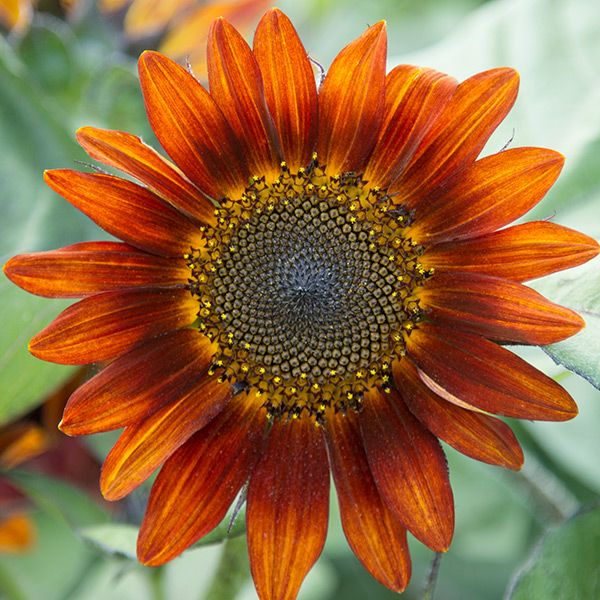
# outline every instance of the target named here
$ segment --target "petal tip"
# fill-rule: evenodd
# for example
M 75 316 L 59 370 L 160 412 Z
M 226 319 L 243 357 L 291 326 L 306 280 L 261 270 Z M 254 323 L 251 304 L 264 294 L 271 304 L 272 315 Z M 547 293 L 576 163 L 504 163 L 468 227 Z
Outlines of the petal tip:
M 158 567 L 165 563 L 166 561 L 160 559 L 160 553 L 153 552 L 152 549 L 146 548 L 142 542 L 142 540 L 138 536 L 137 551 L 137 558 L 140 563 L 147 567 Z
M 490 69 L 487 73 L 495 78 L 501 79 L 507 83 L 519 84 L 520 80 L 520 73 L 515 69 L 511 67 L 498 67 L 496 68 Z
M 76 435 L 77 434 L 73 432 L 72 427 L 72 423 L 69 423 L 68 419 L 67 419 L 66 415 L 62 415 L 64 416 L 58 424 L 58 429 L 64 434 L 71 437 L 72 436 Z
M 378 44 L 383 42 L 387 42 L 387 20 L 380 20 L 380 21 L 371 26 L 366 30 L 365 35 L 369 36 L 373 38 L 373 43 Z
M 28 351 L 35 357 L 39 359 L 44 360 L 44 350 L 39 347 L 40 346 L 39 333 L 29 341 L 28 346 Z
M 114 479 L 108 479 L 103 468 L 101 473 L 100 482 L 100 491 L 104 499 L 108 501 L 115 501 L 119 500 L 124 497 L 125 494 L 119 493 L 120 491 Z
M 18 257 L 16 256 L 11 258 L 3 265 L 2 270 L 5 276 L 14 283 L 16 282 L 13 279 L 14 274 L 13 270 Z
M 524 456 L 522 455 L 516 459 L 513 463 L 507 465 L 507 468 L 514 471 L 519 471 L 523 468 L 524 464 Z
M 144 50 L 140 55 L 138 59 L 138 62 L 147 62 L 147 61 L 162 57 L 161 53 L 158 52 L 154 50 Z
M 141 77 L 143 75 L 145 70 L 149 70 L 150 68 L 158 63 L 163 63 L 170 59 L 159 52 L 152 50 L 144 50 L 140 55 L 138 59 L 138 71 Z
M 92 140 L 97 137 L 98 132 L 103 131 L 99 128 L 95 127 L 86 125 L 78 128 L 75 133 L 76 138 L 79 144 L 82 145 Z

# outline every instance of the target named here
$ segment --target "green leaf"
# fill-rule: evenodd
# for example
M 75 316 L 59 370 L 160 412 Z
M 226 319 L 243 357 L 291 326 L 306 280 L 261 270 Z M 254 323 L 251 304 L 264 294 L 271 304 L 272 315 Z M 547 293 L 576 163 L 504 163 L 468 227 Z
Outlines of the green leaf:
M 43 510 L 64 520 L 73 528 L 78 528 L 93 524 L 102 523 L 108 521 L 108 515 L 102 507 L 88 496 L 86 492 L 63 481 L 32 471 L 17 469 L 5 473 L 6 477 L 19 489 Z
M 243 508 L 238 513 L 232 526 L 231 523 L 231 516 L 227 515 L 217 527 L 197 542 L 193 547 L 204 546 L 220 543 L 226 539 L 240 536 L 245 533 L 245 508 Z
M 49 15 L 42 17 L 38 15 L 34 24 L 14 50 L 0 37 L 0 114 L 11 116 L 0 120 L 0 180 L 2 184 L 2 219 L 0 223 L 0 265 L 17 253 L 56 248 L 76 242 L 107 237 L 93 223 L 46 187 L 41 179 L 44 169 L 75 166 L 75 160 L 90 160 L 75 141 L 75 127 L 85 124 L 128 129 L 140 134 L 148 133 L 142 99 L 132 62 L 115 52 L 109 38 L 78 38 L 68 25 Z M 71 369 L 46 363 L 32 357 L 27 350 L 27 341 L 47 324 L 67 304 L 34 297 L 21 291 L 0 275 L 0 303 L 2 307 L 3 327 L 0 333 L 0 425 L 15 419 L 41 403 L 45 396 L 69 376 Z
M 10 555 L 4 554 L 0 560 L 6 572 L 20 588 L 23 600 L 89 600 L 89 597 L 72 595 L 71 592 L 76 589 L 81 581 L 90 575 L 90 568 L 96 560 L 94 553 L 81 545 L 80 540 L 62 518 L 58 519 L 43 511 L 32 512 L 31 517 L 33 519 L 36 532 L 36 543 L 24 554 Z M 107 593 L 103 598 L 116 598 Z M 0 587 L 0 598 L 5 598 Z M 7 595 L 6 600 L 13 599 Z
M 102 523 L 97 525 L 81 528 L 80 533 L 83 538 L 104 553 L 130 559 L 137 560 L 136 553 L 136 542 L 138 534 L 138 528 L 134 525 L 122 523 Z M 241 510 L 229 532 L 230 519 L 229 515 L 212 531 L 197 542 L 193 547 L 194 548 L 217 544 L 229 539 L 235 538 L 245 533 L 245 512 Z
M 535 283 L 534 287 L 543 294 L 555 302 L 571 308 L 579 313 L 586 320 L 586 326 L 580 333 L 564 341 L 544 347 L 544 351 L 557 363 L 587 379 L 591 384 L 600 390 L 600 272 L 597 259 L 583 267 L 558 274 Z
M 69 48 L 75 43 L 75 39 L 69 27 L 64 22 L 50 16 L 39 14 L 31 27 L 20 41 L 17 47 L 19 56 L 26 66 L 30 75 L 46 93 L 55 95 L 63 101 L 68 101 L 73 87 L 77 85 L 77 60 Z
M 600 507 L 587 512 L 579 514 L 558 527 L 549 531 L 535 549 L 527 562 L 517 574 L 506 597 L 510 600 L 545 600 L 552 599 L 587 600 L 600 597 L 600 578 L 598 574 L 598 566 L 600 562 Z
M 43 94 L 26 66 L 6 43 L 0 43 L 0 114 L 11 116 L 0 121 L 0 180 L 2 184 L 2 218 L 0 222 L 0 265 L 18 252 L 48 249 L 99 236 L 97 227 L 44 185 L 41 174 L 45 168 L 72 166 L 75 159 L 83 159 L 85 155 L 75 142 L 73 134 L 63 123 L 51 101 Z M 71 369 L 45 363 L 32 357 L 27 350 L 27 341 L 52 319 L 67 304 L 34 297 L 21 291 L 3 276 L 0 280 L 0 303 L 2 307 L 3 325 L 0 335 L 0 426 L 33 409 L 43 398 L 70 375 Z M 61 47 L 60 42 L 54 36 L 53 41 Z M 27 47 L 39 47 L 32 42 Z
M 137 560 L 136 551 L 138 528 L 132 525 L 123 523 L 107 523 L 82 528 L 79 532 L 83 539 L 105 554 L 111 555 L 132 560 Z

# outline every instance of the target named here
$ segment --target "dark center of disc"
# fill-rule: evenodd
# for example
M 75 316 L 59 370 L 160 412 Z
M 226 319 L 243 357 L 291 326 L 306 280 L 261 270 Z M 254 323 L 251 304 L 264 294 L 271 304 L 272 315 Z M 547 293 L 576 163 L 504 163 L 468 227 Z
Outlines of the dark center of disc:
M 228 239 L 220 254 L 219 266 L 209 282 L 208 295 L 211 300 L 213 314 L 221 316 L 220 324 L 234 347 L 244 349 L 243 356 L 250 366 L 263 365 L 270 374 L 287 380 L 301 378 L 322 386 L 333 373 L 341 376 L 366 370 L 390 349 L 390 333 L 398 328 L 403 314 L 401 301 L 395 293 L 399 271 L 390 247 L 375 240 L 370 221 L 356 217 L 350 207 L 334 199 L 299 198 L 276 203 L 253 213 Z

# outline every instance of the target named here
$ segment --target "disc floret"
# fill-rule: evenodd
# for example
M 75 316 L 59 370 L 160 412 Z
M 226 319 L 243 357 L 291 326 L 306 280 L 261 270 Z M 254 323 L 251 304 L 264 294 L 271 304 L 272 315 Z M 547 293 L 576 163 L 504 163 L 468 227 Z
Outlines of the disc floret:
M 423 249 L 406 235 L 413 216 L 380 188 L 368 186 L 360 174 L 329 175 L 314 157 L 309 166 L 292 173 L 284 162 L 276 180 L 269 184 L 264 177 L 253 177 L 239 200 L 224 199 L 215 213 L 216 225 L 205 228 L 202 248 L 192 248 L 185 258 L 190 269 L 189 289 L 199 302 L 198 321 L 200 330 L 219 346 L 214 365 L 224 377 L 241 386 L 255 389 L 263 398 L 270 417 L 296 418 L 306 411 L 319 422 L 329 407 L 336 411 L 359 410 L 364 392 L 374 386 L 389 387 L 392 360 L 405 353 L 405 339 L 422 317 L 414 291 L 433 271 L 424 269 L 418 261 Z

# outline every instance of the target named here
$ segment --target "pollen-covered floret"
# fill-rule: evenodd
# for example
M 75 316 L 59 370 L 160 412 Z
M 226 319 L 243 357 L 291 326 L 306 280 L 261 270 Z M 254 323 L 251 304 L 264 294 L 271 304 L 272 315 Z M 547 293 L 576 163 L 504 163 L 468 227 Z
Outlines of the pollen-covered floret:
M 318 420 L 329 406 L 337 410 L 359 409 L 363 393 L 374 385 L 388 386 L 390 361 L 404 353 L 406 336 L 422 316 L 413 290 L 431 274 L 418 263 L 422 249 L 405 234 L 412 217 L 405 208 L 395 205 L 383 189 L 369 187 L 359 174 L 349 173 L 331 177 L 315 158 L 308 167 L 292 174 L 283 163 L 279 177 L 270 185 L 262 178 L 254 177 L 240 199 L 225 201 L 216 213 L 217 226 L 205 229 L 204 247 L 192 249 L 186 259 L 191 270 L 190 289 L 198 299 L 200 329 L 219 344 L 215 365 L 225 369 L 225 377 L 263 393 L 268 411 L 271 416 L 297 416 L 306 410 Z

